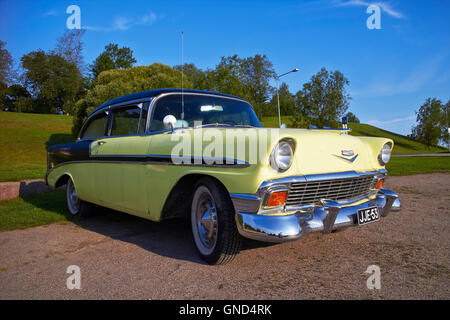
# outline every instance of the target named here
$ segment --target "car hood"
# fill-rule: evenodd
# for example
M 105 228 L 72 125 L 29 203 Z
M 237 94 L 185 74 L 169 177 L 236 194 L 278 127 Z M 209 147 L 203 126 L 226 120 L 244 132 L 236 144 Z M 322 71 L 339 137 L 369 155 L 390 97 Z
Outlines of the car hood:
M 378 170 L 382 168 L 378 161 L 378 155 L 383 145 L 388 142 L 393 143 L 392 140 L 384 138 L 364 137 L 351 136 L 342 130 L 313 130 L 291 129 L 281 129 L 279 132 L 279 139 L 284 139 L 288 138 L 294 140 L 296 145 L 293 162 L 290 174 L 314 174 L 349 171 L 356 171 L 360 172 Z
M 384 138 L 351 136 L 342 130 L 277 129 L 259 128 L 242 129 L 218 128 L 209 128 L 195 129 L 189 128 L 176 130 L 172 133 L 154 136 L 151 143 L 153 153 L 162 154 L 171 154 L 175 144 L 185 139 L 193 147 L 182 150 L 180 154 L 187 155 L 233 159 L 253 165 L 257 165 L 259 171 L 266 176 L 280 177 L 285 176 L 354 171 L 362 172 L 379 170 L 384 167 L 379 164 L 377 157 L 383 145 L 389 141 L 393 144 L 392 140 Z M 295 145 L 294 159 L 290 169 L 282 173 L 275 172 L 270 166 L 269 158 L 274 146 L 282 139 L 290 139 L 294 141 Z M 220 144 L 224 152 L 216 152 Z M 203 136 L 201 145 L 195 142 Z

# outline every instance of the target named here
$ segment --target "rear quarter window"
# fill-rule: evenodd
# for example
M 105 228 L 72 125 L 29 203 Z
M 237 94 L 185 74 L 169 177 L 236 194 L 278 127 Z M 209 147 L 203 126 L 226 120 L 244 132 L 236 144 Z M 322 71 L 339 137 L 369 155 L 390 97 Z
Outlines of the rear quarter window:
M 90 120 L 85 129 L 81 138 L 84 139 L 94 139 L 99 138 L 105 136 L 106 131 L 107 117 L 107 113 L 103 113 L 99 115 Z

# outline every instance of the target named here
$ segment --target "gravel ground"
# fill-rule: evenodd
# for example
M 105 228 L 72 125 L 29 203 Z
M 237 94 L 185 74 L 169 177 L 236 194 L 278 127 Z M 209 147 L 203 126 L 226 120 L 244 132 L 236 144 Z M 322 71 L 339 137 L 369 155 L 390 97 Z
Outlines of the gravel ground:
M 249 241 L 233 263 L 223 266 L 207 266 L 199 259 L 193 246 L 189 225 L 181 221 L 155 223 L 123 214 L 110 213 L 78 223 L 59 223 L 46 226 L 0 233 L 0 299 L 380 299 L 450 299 L 450 174 L 430 174 L 389 178 L 385 186 L 399 192 L 403 206 L 403 211 L 391 214 L 380 222 L 327 235 L 312 234 L 299 241 L 275 245 L 264 245 Z M 365 272 L 369 265 L 378 265 L 381 270 L 381 290 L 370 290 L 365 286 L 368 276 Z M 81 267 L 81 290 L 66 289 L 67 268 L 70 264 Z

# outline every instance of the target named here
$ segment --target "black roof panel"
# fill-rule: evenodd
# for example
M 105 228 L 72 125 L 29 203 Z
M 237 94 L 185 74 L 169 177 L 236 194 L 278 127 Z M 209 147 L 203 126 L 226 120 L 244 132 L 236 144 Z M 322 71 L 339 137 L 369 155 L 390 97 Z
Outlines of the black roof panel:
M 157 89 L 139 92 L 126 95 L 110 100 L 104 103 L 97 108 L 91 113 L 93 113 L 105 107 L 123 102 L 135 100 L 143 98 L 148 98 L 157 96 L 164 93 L 180 92 L 193 93 L 200 93 L 211 94 L 219 96 L 236 98 L 245 101 L 244 99 L 234 96 L 221 93 L 208 91 L 198 90 L 187 89 L 169 88 L 163 89 Z

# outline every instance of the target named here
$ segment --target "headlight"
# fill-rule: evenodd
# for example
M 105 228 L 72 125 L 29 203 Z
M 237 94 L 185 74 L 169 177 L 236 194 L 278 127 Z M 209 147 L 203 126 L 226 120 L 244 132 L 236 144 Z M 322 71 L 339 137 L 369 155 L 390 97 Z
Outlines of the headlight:
M 283 172 L 289 169 L 292 163 L 293 156 L 294 150 L 294 142 L 290 139 L 285 139 L 278 142 L 278 143 L 274 148 L 271 154 L 270 159 L 270 164 L 273 169 L 279 172 Z
M 384 166 L 385 165 L 389 162 L 391 155 L 392 145 L 389 141 L 388 143 L 384 144 L 378 156 L 378 160 L 380 164 L 380 165 Z

